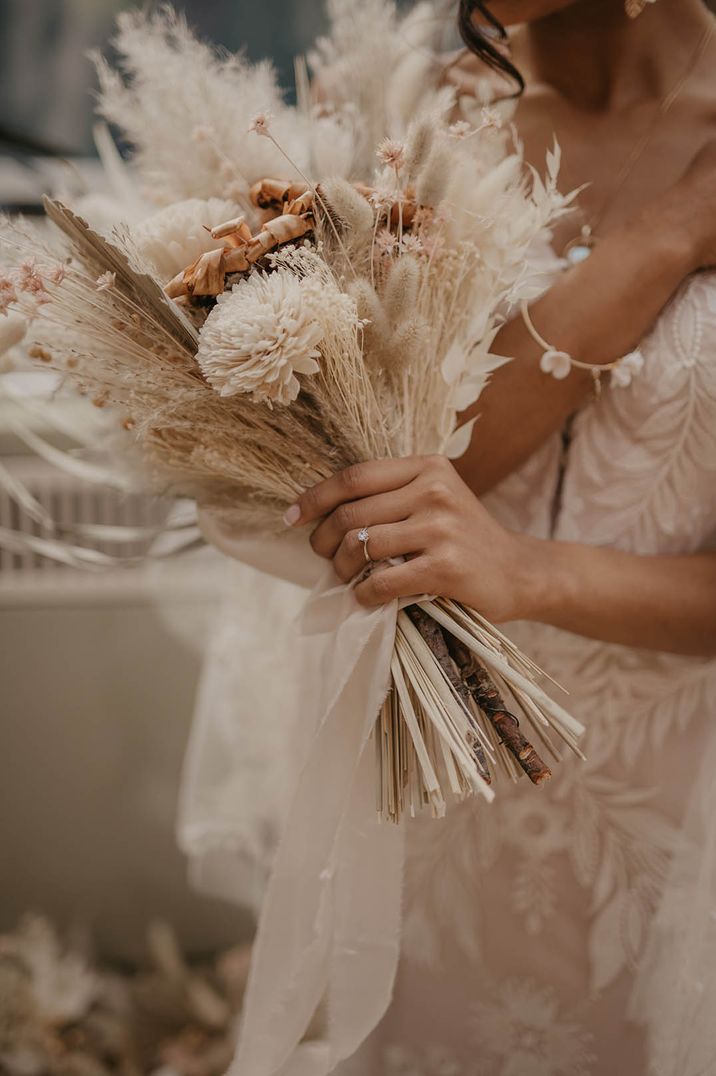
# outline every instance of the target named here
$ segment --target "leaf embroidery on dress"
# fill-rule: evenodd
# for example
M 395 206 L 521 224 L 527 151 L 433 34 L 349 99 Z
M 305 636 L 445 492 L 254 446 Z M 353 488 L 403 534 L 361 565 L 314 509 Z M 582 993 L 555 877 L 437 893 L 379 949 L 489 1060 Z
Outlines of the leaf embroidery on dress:
M 603 399 L 584 409 L 575 424 L 564 487 L 564 510 L 555 536 L 578 541 L 584 535 L 593 543 L 614 545 L 640 552 L 683 552 L 699 548 L 707 521 L 715 521 L 713 487 L 716 476 L 716 311 L 713 304 L 714 274 L 702 274 L 685 281 L 642 346 L 646 361 L 644 374 L 628 388 L 605 391 Z

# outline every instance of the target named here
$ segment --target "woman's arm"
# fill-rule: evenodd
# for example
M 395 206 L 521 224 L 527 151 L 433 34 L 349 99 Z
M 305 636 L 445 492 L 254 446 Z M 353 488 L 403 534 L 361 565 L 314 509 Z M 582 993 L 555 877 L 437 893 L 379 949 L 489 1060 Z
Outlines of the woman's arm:
M 525 592 L 522 617 L 553 625 L 594 639 L 637 647 L 695 655 L 716 656 L 716 553 L 684 555 L 637 555 L 613 549 L 580 544 L 524 538 L 524 555 L 531 563 L 531 588 Z
M 700 153 L 682 180 L 663 197 L 647 206 L 631 224 L 601 239 L 587 260 L 567 272 L 531 308 L 532 318 L 541 335 L 551 344 L 590 365 L 610 362 L 633 349 L 644 336 L 671 295 L 691 272 L 716 260 L 716 142 Z M 503 327 L 495 339 L 493 350 L 514 360 L 497 370 L 476 405 L 464 418 L 479 414 L 469 451 L 455 464 L 460 474 L 477 494 L 485 493 L 516 468 L 575 411 L 592 389 L 591 373 L 575 369 L 561 382 L 539 370 L 541 351 L 518 316 Z
M 365 564 L 358 530 L 369 527 L 368 553 L 374 561 L 406 556 L 405 562 L 375 572 L 355 587 L 356 598 L 369 607 L 403 596 L 438 593 L 470 605 L 495 622 L 525 619 L 540 621 L 603 641 L 687 654 L 716 655 L 716 553 L 681 556 L 639 556 L 611 549 L 536 539 L 506 530 L 485 509 L 444 457 L 415 457 L 407 459 L 373 461 L 352 467 L 307 490 L 286 516 L 289 526 L 317 524 L 310 539 L 315 553 L 333 560 L 337 575 L 346 582 L 354 578 Z

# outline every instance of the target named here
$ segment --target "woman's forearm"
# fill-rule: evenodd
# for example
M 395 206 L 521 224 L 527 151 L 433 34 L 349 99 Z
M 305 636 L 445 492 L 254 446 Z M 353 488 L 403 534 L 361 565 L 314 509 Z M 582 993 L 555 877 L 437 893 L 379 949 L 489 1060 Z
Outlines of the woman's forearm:
M 592 364 L 609 363 L 635 348 L 684 278 L 697 267 L 693 243 L 676 220 L 671 225 L 669 204 L 646 209 L 631 225 L 602 239 L 586 261 L 566 272 L 531 308 L 532 320 L 545 340 L 579 360 Z M 474 408 L 465 417 L 479 414 L 469 450 L 456 464 L 462 477 L 478 495 L 486 492 L 517 467 L 577 409 L 592 389 L 592 374 L 574 368 L 565 380 L 557 380 L 541 371 L 539 365 L 542 350 L 530 335 L 519 315 L 504 326 L 493 343 L 493 351 L 513 359 L 496 371 Z
M 643 556 L 612 549 L 572 543 L 525 538 L 525 565 L 527 571 L 525 617 L 595 639 L 636 647 L 686 654 L 716 656 L 716 553 Z

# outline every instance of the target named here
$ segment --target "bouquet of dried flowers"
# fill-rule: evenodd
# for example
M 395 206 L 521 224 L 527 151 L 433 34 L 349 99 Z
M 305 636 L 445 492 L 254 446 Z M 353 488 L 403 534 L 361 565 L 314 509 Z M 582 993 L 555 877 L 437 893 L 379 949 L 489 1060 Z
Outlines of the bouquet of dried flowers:
M 525 171 L 519 148 L 509 151 L 500 114 L 481 108 L 471 121 L 454 118 L 455 100 L 439 85 L 433 53 L 414 46 L 431 6 L 421 4 L 400 26 L 394 8 L 380 0 L 374 15 L 387 21 L 384 34 L 334 0 L 332 36 L 320 43 L 313 60 L 314 84 L 300 67 L 298 107 L 283 104 L 267 69 L 210 53 L 173 15 L 123 16 L 117 43 L 127 82 L 100 62 L 103 114 L 124 126 L 136 146 L 135 167 L 164 207 L 104 237 L 65 205 L 48 199 L 46 211 L 60 238 L 39 237 L 22 222 L 4 222 L 1 240 L 15 261 L 0 277 L 0 310 L 26 319 L 29 354 L 53 368 L 99 407 L 112 409 L 125 434 L 112 451 L 137 458 L 152 488 L 197 500 L 248 533 L 279 534 L 284 513 L 304 488 L 351 464 L 377 457 L 440 453 L 458 457 L 468 445 L 473 424 L 459 425 L 459 414 L 476 400 L 491 371 L 503 361 L 488 352 L 504 305 L 518 301 L 531 287 L 525 269 L 529 245 L 569 201 L 557 192 L 558 152 L 548 155 L 546 181 Z M 539 670 L 478 612 L 439 597 L 419 600 L 398 613 L 391 683 L 375 728 L 380 811 L 389 820 L 428 805 L 439 816 L 449 795 L 491 794 L 494 770 L 540 783 L 550 774 L 531 741 L 554 754 L 549 728 L 576 750 L 581 728 L 538 684 Z M 203 93 L 169 93 L 183 71 L 203 65 Z M 188 128 L 192 151 L 178 153 L 176 132 Z M 341 159 L 327 160 L 331 139 Z M 259 101 L 276 112 L 252 111 Z

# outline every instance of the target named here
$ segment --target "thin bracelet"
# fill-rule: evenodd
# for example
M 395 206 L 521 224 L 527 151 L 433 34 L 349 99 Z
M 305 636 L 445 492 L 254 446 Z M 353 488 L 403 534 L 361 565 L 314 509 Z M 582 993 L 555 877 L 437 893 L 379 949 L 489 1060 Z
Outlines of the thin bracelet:
M 544 339 L 535 327 L 530 314 L 527 300 L 523 299 L 520 306 L 522 316 L 526 327 L 531 337 L 543 350 L 540 362 L 540 369 L 545 373 L 550 374 L 556 379 L 561 380 L 568 376 L 572 368 L 588 371 L 592 376 L 594 391 L 598 398 L 601 394 L 601 375 L 605 372 L 612 372 L 611 384 L 626 388 L 631 382 L 633 376 L 641 371 L 644 361 L 642 353 L 637 349 L 609 363 L 599 364 L 586 363 L 575 359 L 567 352 L 555 348 Z

